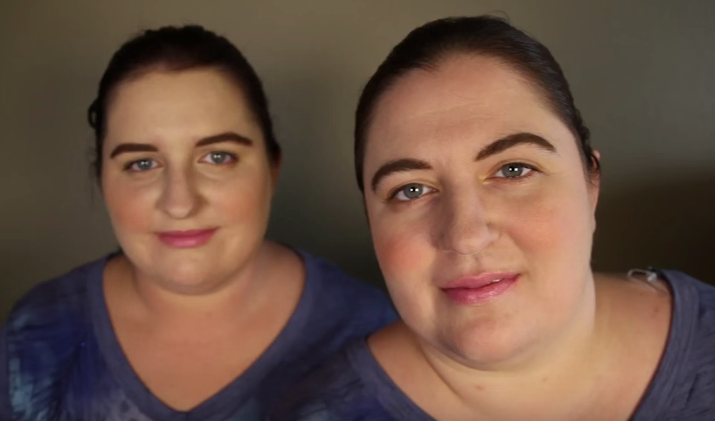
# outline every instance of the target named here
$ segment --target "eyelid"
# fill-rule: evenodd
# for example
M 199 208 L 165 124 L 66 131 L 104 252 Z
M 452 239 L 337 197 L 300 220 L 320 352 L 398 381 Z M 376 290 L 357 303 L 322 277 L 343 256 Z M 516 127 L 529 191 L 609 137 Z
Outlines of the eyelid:
M 508 161 L 498 165 L 488 178 L 491 179 L 503 179 L 516 181 L 530 177 L 534 173 L 541 173 L 542 171 L 535 165 L 520 161 Z M 504 167 L 509 165 L 522 166 L 530 171 L 525 175 L 517 177 L 498 176 L 499 172 L 503 170 Z
M 218 164 L 211 162 L 207 162 L 216 165 L 223 165 L 232 162 L 237 162 L 238 160 L 238 155 L 235 153 L 223 150 L 212 150 L 202 155 L 200 159 L 202 162 L 206 159 L 211 157 L 211 155 L 216 154 L 224 154 L 231 158 L 231 161 Z
M 410 182 L 410 183 L 401 184 L 394 188 L 389 190 L 388 192 L 387 199 L 389 200 L 393 200 L 397 194 L 401 191 L 406 187 L 410 185 L 421 185 L 421 183 Z
M 390 191 L 386 201 L 389 202 L 396 201 L 394 202 L 404 203 L 413 202 L 418 200 L 426 196 L 434 193 L 437 189 L 436 188 L 424 183 L 414 182 L 409 182 L 401 185 Z M 402 190 L 411 185 L 418 185 L 424 188 L 429 190 L 417 198 L 408 200 L 404 200 L 396 199 L 396 197 Z
M 144 157 L 145 158 L 134 159 L 124 164 L 123 163 L 122 169 L 129 172 L 145 172 L 161 167 L 161 166 L 157 160 L 152 158 Z M 142 161 L 151 161 L 156 164 L 156 165 L 148 170 L 135 170 L 131 169 L 131 167 Z

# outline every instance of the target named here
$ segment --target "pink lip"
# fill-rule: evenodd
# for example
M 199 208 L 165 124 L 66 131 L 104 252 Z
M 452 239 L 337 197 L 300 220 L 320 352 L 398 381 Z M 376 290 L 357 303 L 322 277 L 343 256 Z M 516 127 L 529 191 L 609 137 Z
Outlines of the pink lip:
M 486 273 L 478 276 L 461 278 L 451 282 L 440 289 L 453 301 L 458 304 L 467 305 L 471 305 L 483 303 L 491 300 L 501 295 L 507 291 L 517 282 L 519 275 L 514 273 Z M 498 279 L 502 280 L 498 282 L 493 282 Z
M 211 229 L 178 231 L 159 232 L 157 235 L 162 242 L 171 247 L 182 248 L 188 248 L 197 247 L 202 245 L 209 241 L 218 228 L 213 228 Z

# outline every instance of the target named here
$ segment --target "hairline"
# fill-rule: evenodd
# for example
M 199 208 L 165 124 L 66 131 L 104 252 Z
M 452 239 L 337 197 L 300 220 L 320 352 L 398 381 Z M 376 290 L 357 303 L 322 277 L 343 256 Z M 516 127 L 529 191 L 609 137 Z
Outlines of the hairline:
M 365 157 L 367 152 L 368 140 L 374 117 L 384 99 L 402 80 L 419 71 L 436 74 L 448 61 L 464 57 L 481 57 L 492 60 L 509 68 L 528 86 L 532 89 L 535 96 L 556 118 L 564 124 L 571 134 L 579 149 L 579 155 L 587 177 L 591 178 L 593 172 L 589 162 L 585 162 L 579 143 L 584 141 L 576 129 L 563 115 L 551 93 L 538 78 L 522 66 L 498 54 L 487 51 L 472 51 L 466 46 L 453 45 L 447 50 L 434 55 L 431 59 L 418 64 L 392 77 L 389 82 L 376 97 L 367 114 L 361 131 L 362 141 L 361 175 L 364 195 L 364 176 Z

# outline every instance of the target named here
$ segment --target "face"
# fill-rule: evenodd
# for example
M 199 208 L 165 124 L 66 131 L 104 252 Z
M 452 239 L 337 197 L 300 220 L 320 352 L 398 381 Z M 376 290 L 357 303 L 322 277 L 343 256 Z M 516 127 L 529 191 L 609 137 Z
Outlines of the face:
M 519 360 L 549 345 L 593 311 L 593 281 L 589 263 L 595 223 L 594 213 L 598 191 L 597 180 L 587 180 L 573 133 L 548 107 L 538 92 L 511 68 L 491 58 L 462 56 L 448 59 L 432 71 L 415 70 L 402 77 L 378 102 L 368 131 L 364 169 L 365 201 L 376 253 L 394 303 L 407 326 L 427 345 L 466 364 L 480 366 Z
M 266 230 L 277 167 L 269 161 L 260 127 L 251 113 L 241 89 L 220 71 L 210 69 L 174 72 L 153 71 L 121 83 L 116 89 L 108 107 L 106 136 L 104 142 L 102 182 L 103 193 L 116 236 L 123 250 L 138 272 L 170 288 L 187 293 L 209 290 L 247 267 L 261 245 Z

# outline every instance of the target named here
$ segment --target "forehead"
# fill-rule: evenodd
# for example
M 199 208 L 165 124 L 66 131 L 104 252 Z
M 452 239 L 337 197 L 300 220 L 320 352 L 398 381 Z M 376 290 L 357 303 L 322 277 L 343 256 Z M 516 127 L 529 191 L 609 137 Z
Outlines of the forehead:
M 418 140 L 431 139 L 443 141 L 447 137 L 462 138 L 465 134 L 478 143 L 480 139 L 487 142 L 515 132 L 531 132 L 547 138 L 556 136 L 572 139 L 570 131 L 552 111 L 538 89 L 510 66 L 492 57 L 459 55 L 449 58 L 433 69 L 412 71 L 397 81 L 380 99 L 375 109 L 367 135 L 368 142 L 366 151 L 369 155 L 370 150 L 400 147 L 409 144 L 412 148 Z
M 168 71 L 158 70 L 145 73 L 120 83 L 116 88 L 107 107 L 107 139 L 139 136 L 174 137 L 179 134 L 201 136 L 206 133 L 215 133 L 219 128 L 239 130 L 256 140 L 256 130 L 260 131 L 249 107 L 243 92 L 234 81 L 217 69 L 193 69 L 182 71 Z

